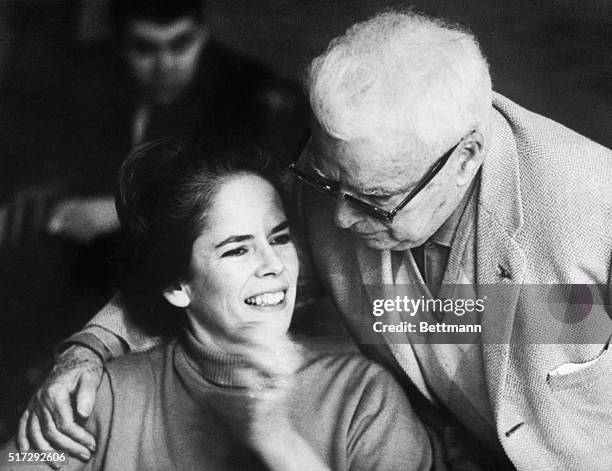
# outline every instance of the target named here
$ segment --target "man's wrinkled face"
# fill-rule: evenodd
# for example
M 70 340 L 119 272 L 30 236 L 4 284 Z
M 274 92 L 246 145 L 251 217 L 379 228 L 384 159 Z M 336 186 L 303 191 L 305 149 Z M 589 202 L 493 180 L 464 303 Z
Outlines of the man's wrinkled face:
M 146 97 L 154 103 L 160 105 L 167 105 L 173 103 L 190 86 L 198 68 L 198 60 L 206 38 L 205 27 L 193 18 L 187 16 L 167 24 L 162 24 L 147 20 L 133 20 L 128 23 L 125 35 L 124 54 L 129 71 Z
M 367 138 L 346 142 L 335 140 L 315 131 L 308 154 L 308 160 L 314 171 L 328 179 L 340 182 L 341 190 L 383 209 L 391 210 L 412 190 L 434 162 L 435 158 L 424 160 L 402 152 L 389 153 L 377 147 L 376 141 Z M 454 164 L 450 160 L 447 165 L 409 204 L 399 211 L 391 223 L 382 221 L 369 216 L 343 199 L 338 199 L 335 204 L 335 222 L 339 228 L 348 230 L 357 236 L 368 246 L 377 249 L 404 250 L 421 245 L 446 221 L 461 199 L 461 191 L 455 183 Z

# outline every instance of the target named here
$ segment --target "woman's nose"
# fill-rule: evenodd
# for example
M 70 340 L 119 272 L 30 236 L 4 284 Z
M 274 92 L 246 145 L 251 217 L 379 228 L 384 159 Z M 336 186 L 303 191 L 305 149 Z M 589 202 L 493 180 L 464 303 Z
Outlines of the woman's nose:
M 284 265 L 281 259 L 276 252 L 270 245 L 266 245 L 261 251 L 260 262 L 256 272 L 257 276 L 263 277 L 271 275 L 275 276 L 281 273 L 284 269 Z

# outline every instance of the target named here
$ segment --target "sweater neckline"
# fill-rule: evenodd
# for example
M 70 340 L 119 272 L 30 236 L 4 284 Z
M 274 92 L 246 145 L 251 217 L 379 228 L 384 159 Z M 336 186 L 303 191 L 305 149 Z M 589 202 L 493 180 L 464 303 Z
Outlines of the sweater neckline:
M 212 345 L 204 344 L 198 339 L 187 329 L 184 330 L 182 340 L 178 345 L 182 347 L 179 353 L 179 359 L 181 363 L 185 363 L 187 367 L 204 379 L 216 385 L 226 387 L 244 388 L 248 385 L 241 378 L 241 369 L 249 365 L 245 356 L 225 352 Z

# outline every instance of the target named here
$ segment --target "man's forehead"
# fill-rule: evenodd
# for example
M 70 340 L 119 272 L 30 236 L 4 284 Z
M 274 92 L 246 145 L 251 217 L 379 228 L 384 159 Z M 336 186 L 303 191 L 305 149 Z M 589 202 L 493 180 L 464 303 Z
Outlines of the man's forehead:
M 195 19 L 189 16 L 185 16 L 176 19 L 167 23 L 161 23 L 146 19 L 136 19 L 130 22 L 128 26 L 128 36 L 160 43 L 170 42 L 178 36 L 183 34 L 192 32 L 198 28 L 198 24 Z
M 312 151 L 315 157 L 315 161 L 324 172 L 330 172 L 329 177 L 339 181 L 353 189 L 368 193 L 374 193 L 384 189 L 386 192 L 403 191 L 413 183 L 414 176 L 419 174 L 419 165 L 400 152 L 393 152 L 380 146 L 373 140 L 365 138 L 353 140 L 349 142 L 334 139 L 321 133 L 313 132 L 313 142 Z

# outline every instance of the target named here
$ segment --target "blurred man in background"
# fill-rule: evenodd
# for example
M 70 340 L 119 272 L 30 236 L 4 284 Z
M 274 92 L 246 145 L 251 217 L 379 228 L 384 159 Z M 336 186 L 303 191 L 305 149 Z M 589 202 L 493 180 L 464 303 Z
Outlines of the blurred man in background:
M 74 83 L 72 101 L 74 122 L 66 139 L 73 142 L 64 164 L 71 181 L 80 185 L 76 193 L 87 198 L 67 199 L 57 206 L 49 223 L 49 230 L 83 241 L 115 229 L 117 223 L 110 197 L 119 164 L 133 146 L 143 141 L 170 135 L 195 136 L 222 141 L 226 139 L 240 140 L 272 152 L 278 158 L 284 157 L 299 134 L 304 118 L 304 103 L 295 84 L 280 80 L 259 64 L 225 47 L 210 37 L 201 0 L 183 0 L 170 2 L 137 0 L 127 2 L 117 0 L 110 4 L 110 21 L 114 34 L 112 44 L 100 44 L 85 50 L 82 68 Z

